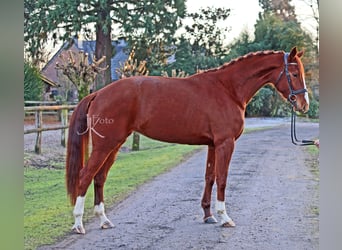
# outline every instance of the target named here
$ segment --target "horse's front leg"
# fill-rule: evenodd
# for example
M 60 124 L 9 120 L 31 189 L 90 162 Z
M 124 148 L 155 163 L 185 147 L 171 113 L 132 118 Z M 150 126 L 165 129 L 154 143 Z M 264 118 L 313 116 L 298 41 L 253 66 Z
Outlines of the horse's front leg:
M 216 210 L 218 215 L 220 219 L 220 224 L 224 227 L 235 227 L 235 223 L 233 221 L 228 215 L 226 211 L 225 200 L 225 192 L 228 174 L 229 165 L 234 148 L 235 143 L 234 139 L 228 139 L 224 141 L 224 142 L 217 146 L 215 146 L 215 159 L 216 173 L 217 193 Z
M 215 183 L 215 151 L 214 147 L 208 146 L 207 161 L 206 165 L 205 182 L 205 186 L 202 200 L 201 205 L 204 211 L 204 222 L 207 223 L 217 223 L 217 222 L 216 218 L 212 215 L 211 210 L 211 197 L 213 184 Z
M 103 165 L 97 174 L 95 175 L 94 180 L 94 214 L 98 217 L 100 218 L 100 226 L 102 229 L 113 228 L 114 224 L 108 219 L 105 213 L 104 202 L 104 196 L 103 194 L 104 184 L 106 180 L 108 172 L 112 165 L 115 159 L 117 151 L 113 151 L 108 157 Z

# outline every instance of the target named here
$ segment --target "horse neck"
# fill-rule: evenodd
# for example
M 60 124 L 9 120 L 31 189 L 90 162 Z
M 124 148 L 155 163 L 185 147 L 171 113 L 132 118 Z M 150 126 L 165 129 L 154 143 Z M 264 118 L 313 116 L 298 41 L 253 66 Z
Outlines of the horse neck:
M 233 97 L 237 103 L 239 103 L 241 107 L 245 108 L 247 104 L 260 88 L 269 83 L 275 83 L 283 66 L 283 53 L 277 52 L 259 52 L 257 53 L 249 54 L 230 63 L 217 71 L 219 80 Z

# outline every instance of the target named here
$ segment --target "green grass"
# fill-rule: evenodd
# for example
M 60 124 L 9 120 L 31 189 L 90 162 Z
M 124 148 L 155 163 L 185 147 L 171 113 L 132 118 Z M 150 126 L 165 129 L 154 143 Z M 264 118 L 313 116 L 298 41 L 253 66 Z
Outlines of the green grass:
M 306 160 L 306 164 L 309 168 L 310 171 L 313 175 L 314 180 L 318 182 L 319 182 L 319 149 L 315 146 L 308 146 L 305 148 L 308 153 L 308 159 Z M 311 205 L 310 208 L 310 214 L 311 214 L 318 217 L 319 215 L 319 206 L 315 205 Z M 318 191 L 317 189 L 316 191 L 317 199 L 319 199 L 318 196 L 319 196 Z M 316 189 L 320 188 L 319 187 L 319 185 L 317 183 Z
M 319 180 L 319 150 L 316 146 L 312 145 L 313 146 L 308 146 L 307 145 L 306 150 L 309 154 L 309 158 L 307 161 L 308 166 L 309 164 L 310 170 L 313 173 L 316 180 Z
M 24 239 L 25 249 L 36 249 L 39 245 L 50 244 L 69 233 L 73 224 L 72 207 L 66 194 L 65 181 L 65 170 L 60 168 L 64 163 L 60 162 L 57 168 L 53 169 L 28 167 L 24 169 Z M 107 178 L 104 194 L 105 198 L 105 204 L 109 205 L 121 200 L 143 183 L 175 166 L 196 150 L 202 147 L 163 143 L 148 139 L 142 136 L 141 139 L 141 151 L 119 154 L 115 164 L 110 171 Z M 84 223 L 93 218 L 93 188 L 91 184 L 88 190 L 85 208 Z M 124 146 L 130 148 L 131 142 L 130 137 Z

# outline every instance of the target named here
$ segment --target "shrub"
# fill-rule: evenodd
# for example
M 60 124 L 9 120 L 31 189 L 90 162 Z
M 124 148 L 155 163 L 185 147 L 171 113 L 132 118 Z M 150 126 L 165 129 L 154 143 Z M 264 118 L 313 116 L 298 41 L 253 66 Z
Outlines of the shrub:
M 319 103 L 316 99 L 312 98 L 311 100 L 310 98 L 310 106 L 309 110 L 307 114 L 309 117 L 310 118 L 319 118 Z
M 248 116 L 269 116 L 271 115 L 272 107 L 271 103 L 273 94 L 272 90 L 268 88 L 261 88 L 256 95 L 255 95 L 247 106 L 246 113 L 247 111 Z
M 24 62 L 24 100 L 27 101 L 38 101 L 42 99 L 43 85 L 42 81 L 40 78 L 40 74 L 38 69 L 30 63 L 28 62 Z

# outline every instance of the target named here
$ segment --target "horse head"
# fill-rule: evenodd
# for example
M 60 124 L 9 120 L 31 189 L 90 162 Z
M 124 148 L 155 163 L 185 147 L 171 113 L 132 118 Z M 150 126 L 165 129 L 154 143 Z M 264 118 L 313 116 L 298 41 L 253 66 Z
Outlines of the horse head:
M 275 86 L 282 96 L 289 101 L 292 105 L 295 111 L 299 111 L 304 113 L 309 110 L 309 99 L 307 90 L 305 82 L 305 76 L 304 67 L 300 59 L 304 53 L 302 50 L 298 52 L 296 47 L 293 47 L 290 53 L 284 53 L 284 65 L 283 69 L 280 73 L 278 78 L 275 84 Z

